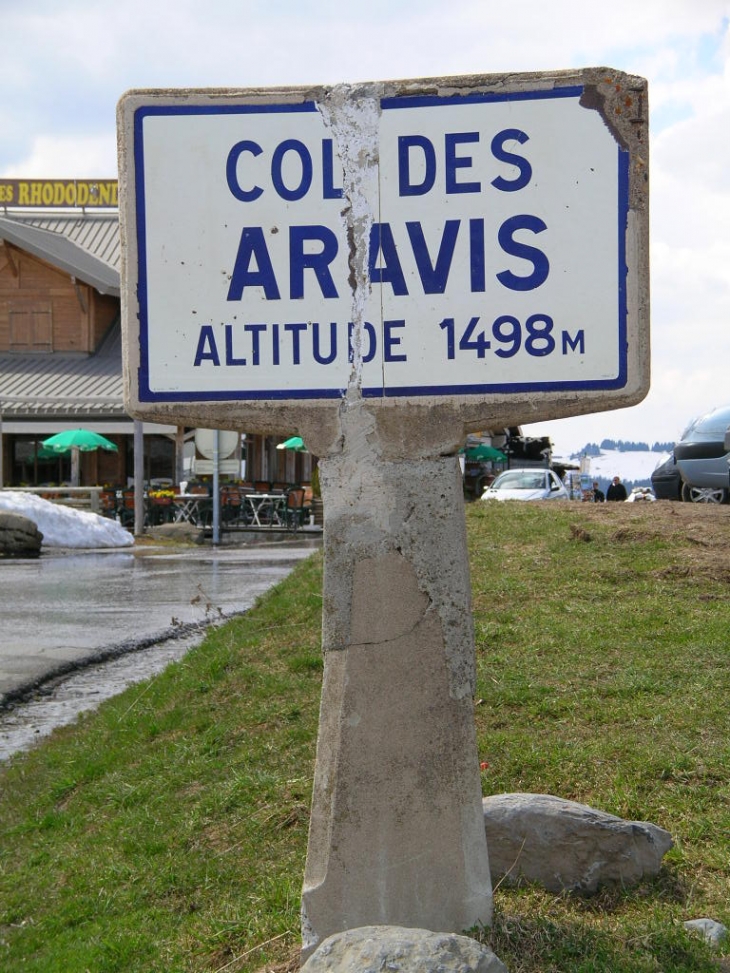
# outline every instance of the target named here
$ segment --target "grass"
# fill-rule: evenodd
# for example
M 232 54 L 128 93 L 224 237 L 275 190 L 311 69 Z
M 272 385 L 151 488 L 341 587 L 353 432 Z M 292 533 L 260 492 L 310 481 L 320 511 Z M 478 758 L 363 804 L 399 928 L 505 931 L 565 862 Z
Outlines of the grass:
M 494 928 L 473 933 L 491 944 L 512 973 L 671 973 L 717 971 L 719 956 L 681 926 L 685 919 L 708 915 L 730 926 L 730 750 L 728 709 L 730 604 L 729 510 L 693 512 L 675 519 L 621 506 L 473 504 L 467 512 L 478 670 L 476 720 L 485 794 L 519 790 L 551 793 L 669 829 L 676 840 L 658 877 L 633 889 L 608 889 L 589 899 L 551 895 L 534 887 L 496 889 Z M 298 912 L 305 853 L 320 691 L 321 556 L 314 555 L 243 617 L 209 633 L 203 644 L 149 683 L 135 686 L 0 770 L 0 968 L 6 973 L 252 971 L 289 966 L 299 945 Z

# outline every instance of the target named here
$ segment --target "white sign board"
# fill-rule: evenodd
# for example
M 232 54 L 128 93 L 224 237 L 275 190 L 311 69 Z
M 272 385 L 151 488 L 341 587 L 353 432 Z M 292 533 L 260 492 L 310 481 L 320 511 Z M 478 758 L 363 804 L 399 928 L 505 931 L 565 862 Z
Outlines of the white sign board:
M 625 390 L 629 358 L 627 275 L 636 273 L 627 256 L 630 197 L 630 152 L 585 97 L 585 84 L 567 83 L 501 90 L 478 88 L 448 95 L 387 93 L 366 103 L 358 152 L 375 175 L 361 193 L 367 209 L 355 247 L 365 249 L 366 288 L 353 289 L 353 201 L 350 197 L 353 139 L 345 146 L 331 111 L 316 99 L 269 92 L 267 98 L 130 93 L 120 103 L 127 164 L 134 163 L 124 211 L 136 252 L 128 289 L 138 300 L 139 356 L 136 393 L 140 403 L 339 399 L 352 381 L 354 367 L 363 397 L 475 397 Z

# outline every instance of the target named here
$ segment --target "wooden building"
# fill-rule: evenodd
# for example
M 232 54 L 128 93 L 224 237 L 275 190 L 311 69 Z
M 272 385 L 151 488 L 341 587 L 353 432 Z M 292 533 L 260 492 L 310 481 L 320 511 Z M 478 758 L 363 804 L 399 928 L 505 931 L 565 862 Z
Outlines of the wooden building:
M 72 428 L 92 428 L 118 445 L 118 453 L 98 451 L 81 455 L 81 484 L 125 486 L 134 479 L 134 425 L 123 406 L 119 284 L 120 244 L 117 210 L 97 212 L 77 208 L 71 213 L 9 208 L 0 211 L 0 487 L 69 482 L 70 457 L 48 456 L 40 444 L 53 433 Z M 144 423 L 143 478 L 179 480 L 190 475 L 186 470 L 194 450 L 194 430 Z M 272 437 L 245 436 L 241 429 L 242 457 L 248 479 L 290 483 L 310 481 L 312 460 L 309 454 L 278 450 Z M 43 185 L 36 196 L 44 201 Z

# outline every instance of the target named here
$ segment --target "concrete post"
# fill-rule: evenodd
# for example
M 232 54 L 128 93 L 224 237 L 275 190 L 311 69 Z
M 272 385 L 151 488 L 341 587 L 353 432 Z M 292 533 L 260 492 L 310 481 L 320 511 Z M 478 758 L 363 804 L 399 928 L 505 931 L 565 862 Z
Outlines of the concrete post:
M 184 470 L 185 426 L 178 425 L 176 429 L 175 438 L 175 458 L 174 481 L 175 485 L 179 486 L 184 476 Z
M 144 498 L 144 455 L 143 422 L 135 418 L 134 425 L 133 453 L 134 459 L 134 536 L 141 536 L 144 532 L 145 509 Z
M 212 542 L 214 546 L 219 545 L 220 541 L 220 434 L 219 429 L 215 428 L 213 436 L 213 477 L 212 510 Z
M 373 924 L 388 924 L 456 932 L 490 921 L 492 901 L 473 713 L 474 651 L 462 486 L 457 460 L 452 456 L 414 460 L 381 458 L 375 423 L 363 406 L 351 410 L 342 453 L 320 460 L 320 477 L 326 515 L 323 621 L 324 677 L 309 845 L 302 901 L 303 951 L 305 958 L 324 938 L 343 929 Z
M 80 484 L 80 452 L 78 448 L 74 447 L 71 450 L 71 485 L 77 488 Z

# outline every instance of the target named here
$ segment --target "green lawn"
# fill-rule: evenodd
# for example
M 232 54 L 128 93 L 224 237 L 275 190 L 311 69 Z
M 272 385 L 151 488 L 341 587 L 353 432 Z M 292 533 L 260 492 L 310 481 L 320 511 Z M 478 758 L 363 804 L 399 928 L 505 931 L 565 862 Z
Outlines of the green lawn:
M 683 930 L 683 920 L 707 915 L 730 926 L 730 545 L 730 510 L 699 511 L 672 504 L 673 516 L 622 505 L 472 504 L 467 512 L 478 666 L 477 723 L 484 792 L 536 791 L 574 799 L 628 818 L 649 820 L 671 831 L 676 841 L 658 878 L 631 890 L 609 889 L 590 899 L 551 895 L 536 888 L 496 890 L 494 928 L 480 932 L 513 973 L 649 973 L 718 971 L 717 956 Z M 0 770 L 0 969 L 6 973 L 252 972 L 290 961 L 298 945 L 298 912 L 305 853 L 320 690 L 321 556 L 315 554 L 245 616 L 209 633 L 203 645 L 149 683 L 137 685 Z

